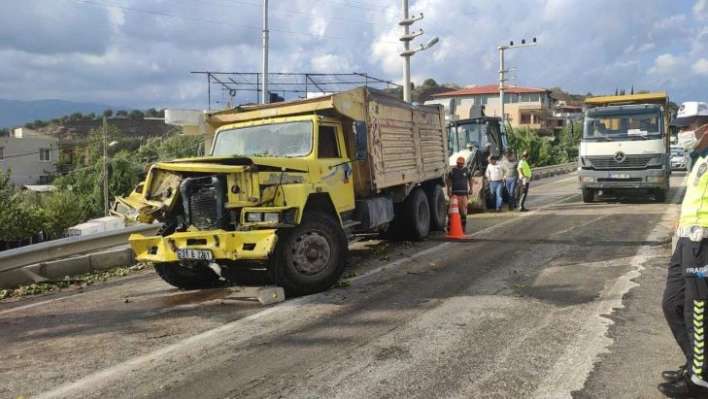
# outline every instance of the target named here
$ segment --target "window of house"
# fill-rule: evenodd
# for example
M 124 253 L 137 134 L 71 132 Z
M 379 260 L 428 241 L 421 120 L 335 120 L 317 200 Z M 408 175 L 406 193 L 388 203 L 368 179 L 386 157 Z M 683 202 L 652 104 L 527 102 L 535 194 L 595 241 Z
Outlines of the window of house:
M 319 126 L 318 149 L 318 158 L 340 158 L 339 149 L 337 145 L 336 130 L 333 126 Z
M 41 149 L 39 150 L 40 154 L 40 161 L 51 161 L 51 149 Z
M 5 160 L 4 155 L 4 147 L 0 147 L 0 161 L 4 161 Z
M 531 122 L 531 115 L 529 114 L 521 114 L 520 117 L 520 124 L 530 124 Z
M 51 183 L 51 176 L 39 176 L 39 184 L 45 185 Z
M 66 151 L 64 151 L 61 152 L 61 158 L 63 163 L 68 164 L 73 164 L 73 152 L 64 150 Z

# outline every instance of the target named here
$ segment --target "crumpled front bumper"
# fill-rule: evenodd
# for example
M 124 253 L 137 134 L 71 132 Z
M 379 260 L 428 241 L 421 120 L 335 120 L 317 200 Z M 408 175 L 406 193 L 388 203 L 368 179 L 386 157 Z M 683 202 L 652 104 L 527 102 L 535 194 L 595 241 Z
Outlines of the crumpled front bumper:
M 179 260 L 177 250 L 184 249 L 211 250 L 215 262 L 222 260 L 236 261 L 241 260 L 267 260 L 274 248 L 277 240 L 276 230 L 272 229 L 261 230 L 228 232 L 223 230 L 188 232 L 178 232 L 166 237 L 158 236 L 145 236 L 141 234 L 134 234 L 129 237 L 129 241 L 138 261 L 155 262 L 170 262 Z

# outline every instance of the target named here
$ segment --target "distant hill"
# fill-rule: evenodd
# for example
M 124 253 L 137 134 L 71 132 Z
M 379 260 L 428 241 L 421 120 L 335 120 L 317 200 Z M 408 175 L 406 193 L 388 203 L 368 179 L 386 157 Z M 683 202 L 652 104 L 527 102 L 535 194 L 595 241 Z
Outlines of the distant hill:
M 76 112 L 80 112 L 83 114 L 95 113 L 97 115 L 102 115 L 103 111 L 111 108 L 114 112 L 122 109 L 130 111 L 130 108 L 91 103 L 83 103 L 50 99 L 46 100 L 26 101 L 0 99 L 0 128 L 10 128 L 39 120 L 48 121 L 52 119 L 64 117 Z

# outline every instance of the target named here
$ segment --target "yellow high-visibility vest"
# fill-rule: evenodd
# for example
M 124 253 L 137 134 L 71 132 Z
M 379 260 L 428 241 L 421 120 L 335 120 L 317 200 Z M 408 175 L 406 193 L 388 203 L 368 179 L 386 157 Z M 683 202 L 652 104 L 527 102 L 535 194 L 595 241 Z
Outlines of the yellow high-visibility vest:
M 697 226 L 708 227 L 708 160 L 703 157 L 699 157 L 694 163 L 693 167 L 688 177 L 686 191 L 681 208 L 681 213 L 679 221 L 679 227 L 684 227 Z

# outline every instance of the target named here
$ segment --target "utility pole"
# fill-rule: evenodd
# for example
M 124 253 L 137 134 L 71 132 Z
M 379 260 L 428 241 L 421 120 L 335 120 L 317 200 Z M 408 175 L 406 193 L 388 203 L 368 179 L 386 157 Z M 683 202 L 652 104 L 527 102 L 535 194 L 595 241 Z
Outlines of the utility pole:
M 503 125 L 506 119 L 505 111 L 504 106 L 504 90 L 505 88 L 504 83 L 506 80 L 504 74 L 510 71 L 505 69 L 504 64 L 504 50 L 525 47 L 536 46 L 538 40 L 534 37 L 532 40 L 532 43 L 526 43 L 525 39 L 522 39 L 521 44 L 514 46 L 514 42 L 511 40 L 508 46 L 504 45 L 498 47 L 500 55 L 499 57 L 500 61 L 499 78 L 499 91 L 500 111 Z
M 410 26 L 415 22 L 423 18 L 424 17 L 422 13 L 417 17 L 409 18 L 408 13 L 408 0 L 402 0 L 403 19 L 398 24 L 403 27 L 403 34 L 400 38 L 404 45 L 404 51 L 399 54 L 403 59 L 403 99 L 407 102 L 411 103 L 410 76 L 410 57 L 413 56 L 416 52 L 424 50 L 431 47 L 439 41 L 438 36 L 431 39 L 427 44 L 423 45 L 416 49 L 410 51 L 410 41 L 424 32 L 421 28 L 418 32 L 410 33 Z
M 108 144 L 107 141 L 107 119 L 105 115 L 103 118 L 103 186 L 104 208 L 104 216 L 109 216 L 109 203 L 108 176 L 107 151 Z
M 270 100 L 268 84 L 268 43 L 269 39 L 268 22 L 268 0 L 264 0 L 263 7 L 263 80 L 263 93 L 262 104 L 268 104 Z

